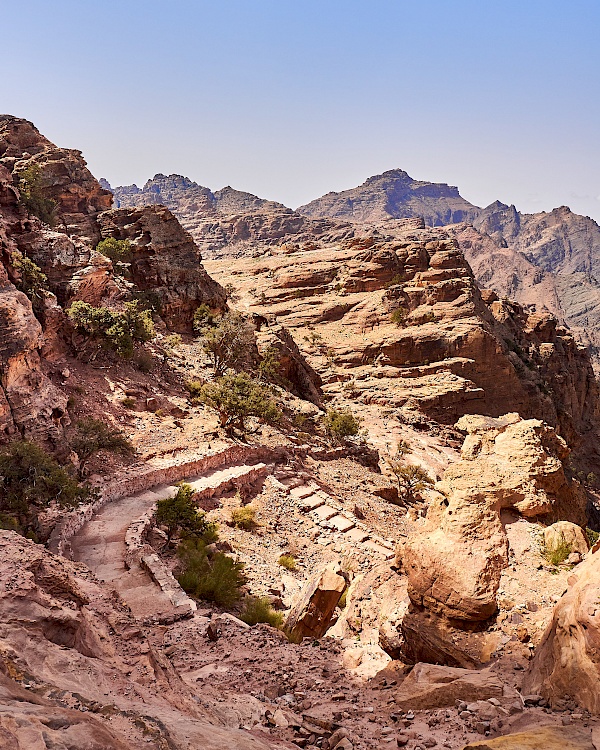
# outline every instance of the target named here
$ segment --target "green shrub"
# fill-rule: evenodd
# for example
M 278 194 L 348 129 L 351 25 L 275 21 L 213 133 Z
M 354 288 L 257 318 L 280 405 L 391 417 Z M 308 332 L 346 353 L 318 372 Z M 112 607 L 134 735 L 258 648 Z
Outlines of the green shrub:
M 388 463 L 392 472 L 395 476 L 397 480 L 399 489 L 408 500 L 414 500 L 417 495 L 429 485 L 433 485 L 433 481 L 421 466 L 409 464 L 404 464 L 397 460 L 390 460 Z
M 327 434 L 336 439 L 341 440 L 349 436 L 354 436 L 358 434 L 360 429 L 360 419 L 354 416 L 350 409 L 340 409 L 342 410 L 330 409 L 324 419 L 324 426 Z
M 69 508 L 90 500 L 96 495 L 87 485 L 80 484 L 72 474 L 36 444 L 23 440 L 11 443 L 0 451 L 0 511 L 5 528 L 10 527 L 29 535 L 38 533 L 37 515 L 54 501 L 61 507 Z
M 130 397 L 126 397 L 121 400 L 121 403 L 125 408 L 129 409 L 133 409 L 136 405 L 136 401 L 134 398 Z
M 204 333 L 206 329 L 213 325 L 215 317 L 208 305 L 202 302 L 195 311 L 193 318 L 193 330 L 198 334 Z
M 158 501 L 154 519 L 156 525 L 166 527 L 169 542 L 176 533 L 180 534 L 201 536 L 207 544 L 217 539 L 216 525 L 206 521 L 204 512 L 198 510 L 193 500 L 194 490 L 189 484 L 183 482 L 178 485 L 176 496 L 163 499 Z
M 407 317 L 408 311 L 404 306 L 399 306 L 392 311 L 391 316 L 391 321 L 398 326 L 404 325 Z
M 231 524 L 235 527 L 247 531 L 252 531 L 259 525 L 256 521 L 256 513 L 255 509 L 249 506 L 238 508 L 236 508 L 231 511 Z
M 213 326 L 202 331 L 203 341 L 203 348 L 213 368 L 213 372 L 216 377 L 222 376 L 228 368 L 235 369 L 248 360 L 249 355 L 255 346 L 254 330 L 246 318 L 239 312 L 233 311 L 223 315 Z
M 41 168 L 38 164 L 32 164 L 25 169 L 17 173 L 16 177 L 21 203 L 27 210 L 31 214 L 36 216 L 45 223 L 53 227 L 56 222 L 56 216 L 57 202 L 45 195 L 43 175 Z
M 122 262 L 126 263 L 131 262 L 133 254 L 133 250 L 129 240 L 120 240 L 110 237 L 101 241 L 96 247 L 96 251 L 107 257 L 114 262 Z
M 266 597 L 257 597 L 249 596 L 244 601 L 244 607 L 239 617 L 242 621 L 252 626 L 261 623 L 265 623 L 275 628 L 280 629 L 282 628 L 284 620 L 283 614 L 275 611 Z
M 185 388 L 189 393 L 193 400 L 201 397 L 203 386 L 204 388 L 205 383 L 203 380 L 195 379 L 191 379 L 185 382 Z
M 19 274 L 20 278 L 16 285 L 18 289 L 27 295 L 27 296 L 35 306 L 41 302 L 45 296 L 48 290 L 48 281 L 47 277 L 42 271 L 32 260 L 18 251 L 11 253 L 11 264 L 14 270 Z
M 201 400 L 206 404 L 217 411 L 219 415 L 221 426 L 227 428 L 235 426 L 241 430 L 245 430 L 245 419 L 250 416 L 254 416 L 266 422 L 275 423 L 281 418 L 281 413 L 270 396 L 270 389 L 264 384 L 251 378 L 245 373 L 235 374 L 231 373 L 221 377 L 218 381 L 204 385 L 201 390 Z
M 293 555 L 287 555 L 285 554 L 280 556 L 278 560 L 278 564 L 288 570 L 293 571 L 297 569 L 297 565 L 296 560 Z
M 177 576 L 177 580 L 187 593 L 200 599 L 214 602 L 222 606 L 229 607 L 239 600 L 241 593 L 241 588 L 246 581 L 243 571 L 244 564 L 236 561 L 221 552 L 210 553 L 206 541 L 200 538 L 189 538 L 179 544 L 177 552 L 181 562 L 182 570 Z
M 406 455 L 412 453 L 412 449 L 411 444 L 401 438 L 396 445 L 396 453 L 397 457 L 402 458 Z
M 170 335 L 166 337 L 165 341 L 165 345 L 169 348 L 175 350 L 179 348 L 183 344 L 182 338 L 180 334 L 175 333 Z
M 281 369 L 280 353 L 276 346 L 269 346 L 264 353 L 261 361 L 259 365 L 259 372 L 261 377 L 272 382 L 278 382 L 279 378 L 279 374 Z
M 555 547 L 544 547 L 543 551 L 543 555 L 550 564 L 557 566 L 564 562 L 568 558 L 572 551 L 572 548 L 568 541 L 562 539 Z
M 590 547 L 594 546 L 600 537 L 600 532 L 595 531 L 588 527 L 586 530 L 586 535 L 588 543 Z
M 135 358 L 135 365 L 138 370 L 143 373 L 147 374 L 151 372 L 153 368 L 154 363 L 154 359 L 152 355 L 147 351 L 143 350 L 138 353 Z
M 133 348 L 134 340 L 144 342 L 154 338 L 155 332 L 150 310 L 141 310 L 137 300 L 125 303 L 123 312 L 115 311 L 105 307 L 95 307 L 81 300 L 76 300 L 67 311 L 69 316 L 80 331 L 86 333 L 91 337 L 100 339 L 122 356 L 130 358 L 133 354 Z
M 75 433 L 70 442 L 71 449 L 77 453 L 80 463 L 79 475 L 84 476 L 85 466 L 91 457 L 100 450 L 106 450 L 126 455 L 135 453 L 133 446 L 127 437 L 119 430 L 100 420 L 89 418 L 85 418 L 77 422 Z

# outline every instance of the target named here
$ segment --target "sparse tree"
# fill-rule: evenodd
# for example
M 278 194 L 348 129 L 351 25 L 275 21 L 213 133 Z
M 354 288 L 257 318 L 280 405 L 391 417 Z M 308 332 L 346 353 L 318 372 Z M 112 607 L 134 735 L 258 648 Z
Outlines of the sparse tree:
M 392 459 L 388 463 L 391 470 L 397 479 L 399 490 L 404 496 L 408 502 L 413 502 L 417 497 L 417 495 L 434 482 L 420 465 L 405 464 L 396 459 Z
M 38 514 L 55 501 L 60 507 L 73 507 L 92 498 L 95 493 L 86 485 L 80 484 L 72 474 L 39 446 L 29 441 L 21 440 L 12 443 L 0 451 L 0 527 L 13 529 L 30 536 L 38 534 Z
M 101 420 L 90 418 L 86 418 L 77 422 L 75 434 L 70 444 L 72 449 L 77 453 L 80 462 L 79 473 L 82 478 L 85 474 L 85 467 L 90 458 L 100 450 L 106 450 L 126 455 L 134 453 L 133 445 L 121 431 Z
M 215 377 L 220 377 L 229 369 L 236 369 L 246 361 L 255 344 L 254 329 L 245 317 L 237 311 L 233 311 L 222 316 L 215 325 L 204 331 L 203 336 L 203 347 L 210 360 Z
M 96 247 L 96 251 L 107 257 L 114 262 L 120 262 L 127 263 L 131 261 L 133 253 L 133 249 L 129 240 L 120 240 L 110 237 L 100 241 Z
M 155 516 L 155 524 L 166 527 L 168 542 L 176 533 L 188 535 L 202 536 L 206 542 L 212 542 L 216 537 L 216 526 L 206 522 L 204 513 L 198 510 L 193 500 L 194 490 L 189 484 L 183 482 L 178 485 L 177 493 L 172 497 L 162 499 L 158 501 Z
M 46 196 L 44 188 L 44 182 L 42 170 L 40 165 L 34 163 L 17 173 L 16 180 L 20 196 L 20 201 L 30 214 L 37 216 L 40 220 L 53 227 L 56 222 L 56 216 L 57 202 Z
M 324 419 L 324 426 L 328 435 L 336 440 L 344 440 L 346 437 L 358 435 L 360 428 L 360 419 L 354 415 L 350 409 L 330 409 Z
M 282 414 L 271 397 L 271 389 L 261 382 L 254 380 L 246 373 L 228 373 L 217 381 L 203 386 L 201 392 L 200 397 L 203 402 L 218 412 L 221 424 L 225 428 L 236 427 L 243 431 L 245 427 L 245 419 L 250 416 L 255 416 L 263 421 L 272 423 L 280 420 Z
M 40 267 L 29 258 L 18 251 L 11 253 L 11 265 L 20 277 L 16 284 L 18 289 L 27 295 L 33 304 L 34 308 L 38 307 L 43 300 L 48 290 L 48 280 L 46 274 L 43 273 Z

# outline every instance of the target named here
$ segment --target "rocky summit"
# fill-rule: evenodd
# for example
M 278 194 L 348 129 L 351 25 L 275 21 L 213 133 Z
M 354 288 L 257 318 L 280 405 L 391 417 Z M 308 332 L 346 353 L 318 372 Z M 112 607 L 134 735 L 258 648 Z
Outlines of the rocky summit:
M 482 210 L 466 202 L 453 186 L 415 181 L 400 169 L 387 172 L 350 191 L 329 194 L 297 210 L 228 187 L 215 192 L 179 175 L 157 175 L 143 186 L 114 187 L 92 176 L 80 151 L 55 146 L 27 120 L 0 115 L 0 747 L 10 750 L 191 750 L 196 748 L 254 750 L 495 749 L 600 750 L 600 590 L 599 387 L 594 371 L 596 224 L 565 209 L 528 216 L 499 203 Z

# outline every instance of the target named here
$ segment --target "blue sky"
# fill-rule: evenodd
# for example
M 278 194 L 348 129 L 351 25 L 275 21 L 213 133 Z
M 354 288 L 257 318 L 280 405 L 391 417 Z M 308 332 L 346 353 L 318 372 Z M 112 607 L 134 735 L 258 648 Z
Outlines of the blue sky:
M 32 120 L 55 144 L 81 149 L 95 175 L 119 184 L 144 181 L 157 172 L 180 172 L 215 190 L 227 184 L 296 206 L 328 191 L 346 189 L 385 169 L 401 167 L 417 178 L 458 185 L 464 197 L 481 206 L 498 199 L 530 212 L 565 204 L 600 221 L 600 4 L 598 0 L 477 2 L 473 1 L 309 0 L 142 0 L 21 0 L 2 7 L 2 74 L 0 78 L 0 110 Z

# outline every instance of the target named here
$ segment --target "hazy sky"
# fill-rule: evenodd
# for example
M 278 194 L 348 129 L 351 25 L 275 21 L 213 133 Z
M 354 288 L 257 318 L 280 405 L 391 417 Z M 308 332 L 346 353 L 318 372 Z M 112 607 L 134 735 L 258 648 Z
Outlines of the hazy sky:
M 506 0 L 412 0 L 167 0 L 21 0 L 2 4 L 2 70 L 0 74 L 0 111 L 31 119 L 55 144 L 81 149 L 93 173 L 115 184 L 143 183 L 157 172 L 181 173 L 215 190 L 229 184 L 295 207 L 326 192 L 353 187 L 371 175 L 399 166 L 416 178 L 458 185 L 464 197 L 481 206 L 498 199 L 530 212 L 564 204 L 600 220 L 600 1 Z

